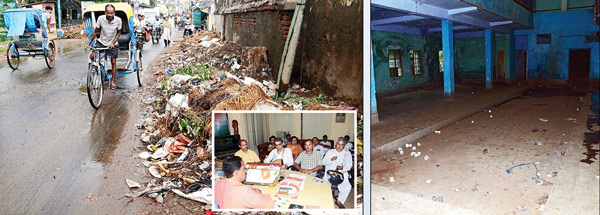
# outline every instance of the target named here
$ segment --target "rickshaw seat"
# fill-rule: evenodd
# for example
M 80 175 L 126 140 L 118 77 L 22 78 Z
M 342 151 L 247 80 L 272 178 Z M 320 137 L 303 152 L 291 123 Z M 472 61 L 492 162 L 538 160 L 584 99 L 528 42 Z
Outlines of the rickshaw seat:
M 131 40 L 130 35 L 129 33 L 123 33 L 118 37 L 119 50 L 128 50 L 129 48 L 129 44 Z

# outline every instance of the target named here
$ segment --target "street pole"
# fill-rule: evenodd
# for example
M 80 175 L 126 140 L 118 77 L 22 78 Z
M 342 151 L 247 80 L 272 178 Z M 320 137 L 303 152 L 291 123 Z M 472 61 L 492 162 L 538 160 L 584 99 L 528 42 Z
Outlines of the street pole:
M 58 11 L 57 9 L 58 13 L 58 30 L 62 29 L 61 28 L 61 8 L 60 4 L 61 6 L 61 1 L 59 0 L 57 1 Z

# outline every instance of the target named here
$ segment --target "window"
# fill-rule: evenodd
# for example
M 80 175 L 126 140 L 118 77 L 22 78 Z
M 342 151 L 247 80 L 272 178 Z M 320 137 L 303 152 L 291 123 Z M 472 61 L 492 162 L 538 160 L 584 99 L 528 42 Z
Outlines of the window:
M 537 37 L 537 44 L 551 44 L 551 34 L 538 34 Z
M 402 76 L 402 65 L 401 61 L 402 57 L 401 50 L 397 49 L 389 49 L 388 51 L 389 67 L 390 77 L 398 77 Z
M 443 51 L 439 51 L 439 60 L 440 72 L 443 73 Z
M 421 63 L 421 52 L 418 50 L 412 50 L 410 51 L 411 65 L 411 69 L 413 74 L 416 75 L 420 75 L 422 74 Z

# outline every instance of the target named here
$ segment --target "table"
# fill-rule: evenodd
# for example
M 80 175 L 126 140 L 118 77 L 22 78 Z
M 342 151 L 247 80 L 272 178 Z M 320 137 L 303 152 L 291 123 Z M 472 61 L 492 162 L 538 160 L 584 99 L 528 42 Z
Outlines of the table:
M 319 183 L 312 180 L 316 178 L 316 177 L 299 172 L 287 170 L 283 170 L 280 175 L 286 177 L 291 174 L 294 174 L 307 176 L 303 189 L 299 193 L 297 198 L 292 200 L 288 203 L 281 207 L 275 209 L 288 209 L 289 205 L 293 204 L 305 206 L 316 206 L 320 209 L 335 209 L 334 202 L 331 190 L 330 183 L 323 180 L 323 183 Z M 278 197 L 275 197 L 276 190 L 279 183 L 278 182 L 271 187 L 270 186 L 256 185 L 247 185 L 251 187 L 259 188 L 269 195 L 275 200 Z M 312 209 L 310 208 L 303 208 L 306 209 Z

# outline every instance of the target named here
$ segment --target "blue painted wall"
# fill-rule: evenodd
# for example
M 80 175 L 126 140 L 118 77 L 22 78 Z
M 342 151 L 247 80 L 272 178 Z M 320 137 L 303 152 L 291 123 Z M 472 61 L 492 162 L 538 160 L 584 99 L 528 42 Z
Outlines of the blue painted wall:
M 461 0 L 463 1 L 476 6 L 481 9 L 489 11 L 499 15 L 505 18 L 513 21 L 527 27 L 530 27 L 532 23 L 532 13 L 522 6 L 515 2 L 510 0 Z
M 373 31 L 372 36 L 374 75 L 376 90 L 378 92 L 394 90 L 430 82 L 441 81 L 443 75 L 439 70 L 438 52 L 442 50 L 440 37 L 395 33 L 389 32 Z M 400 77 L 390 77 L 389 71 L 388 52 L 390 48 L 402 50 L 402 67 L 404 74 Z M 421 62 L 423 71 L 421 75 L 413 75 L 411 71 L 410 58 L 409 50 L 420 50 L 422 54 L 422 60 Z M 430 57 L 432 62 L 427 62 Z
M 599 79 L 600 65 L 600 43 L 589 41 L 600 29 L 600 25 L 593 25 L 593 13 L 591 9 L 583 9 L 579 10 L 572 10 L 561 12 L 546 12 L 534 14 L 534 28 L 528 36 L 528 60 L 529 64 L 528 69 L 528 79 L 540 78 L 559 79 L 568 79 L 568 75 L 569 49 L 591 49 L 591 53 L 590 79 Z M 536 44 L 537 34 L 551 34 L 552 40 L 552 44 Z

